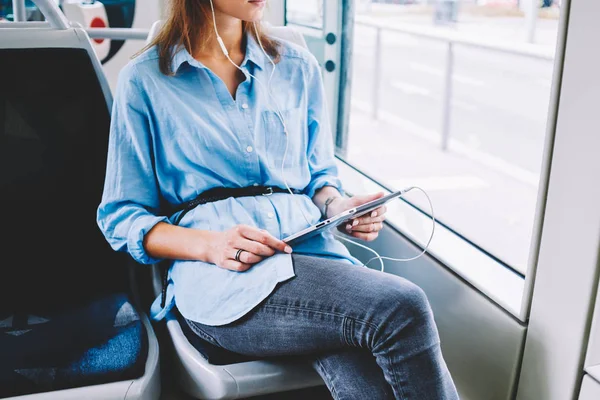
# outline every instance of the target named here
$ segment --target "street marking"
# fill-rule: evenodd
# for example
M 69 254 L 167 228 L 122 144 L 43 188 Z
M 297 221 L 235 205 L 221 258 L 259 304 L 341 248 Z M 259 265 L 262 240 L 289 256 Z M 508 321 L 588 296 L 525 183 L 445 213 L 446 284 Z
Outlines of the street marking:
M 409 64 L 411 69 L 422 72 L 431 74 L 435 76 L 441 77 L 445 77 L 445 71 L 432 67 L 428 65 L 419 63 L 412 62 Z M 454 81 L 465 84 L 480 87 L 486 86 L 485 82 L 480 80 L 458 74 L 454 74 L 453 77 Z
M 390 85 L 394 88 L 399 90 L 408 95 L 417 95 L 429 98 L 437 101 L 441 101 L 441 98 L 438 96 L 433 94 L 431 90 L 419 86 L 404 82 L 400 81 L 392 81 Z M 478 110 L 477 106 L 473 104 L 459 100 L 454 100 L 451 102 L 452 106 L 471 112 L 474 112 Z
M 454 75 L 453 78 L 456 82 L 479 87 L 483 87 L 486 86 L 485 82 L 483 82 L 483 81 L 460 75 Z
M 470 103 L 464 102 L 460 100 L 453 100 L 451 103 L 453 107 L 460 108 L 466 111 L 473 112 L 478 111 L 479 108 L 475 105 Z
M 434 98 L 430 90 L 425 88 L 400 81 L 392 81 L 391 86 L 407 94 L 412 95 L 418 95 L 426 97 Z
M 390 181 L 390 186 L 396 188 L 401 188 L 411 186 L 417 186 L 422 188 L 427 191 L 461 190 L 472 189 L 478 189 L 487 188 L 491 186 L 489 183 L 478 177 L 474 176 L 434 176 L 432 177 L 418 177 L 402 178 Z

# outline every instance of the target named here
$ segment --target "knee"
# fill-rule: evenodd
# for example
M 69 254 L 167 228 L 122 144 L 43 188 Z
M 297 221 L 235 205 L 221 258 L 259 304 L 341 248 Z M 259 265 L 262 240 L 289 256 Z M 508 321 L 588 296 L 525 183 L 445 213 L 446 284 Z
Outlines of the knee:
M 413 319 L 419 319 L 432 313 L 429 301 L 425 292 L 417 285 L 403 278 L 397 278 L 390 280 L 383 291 L 383 300 L 391 318 L 399 318 L 407 322 Z
M 404 348 L 407 354 L 417 350 L 429 347 L 439 342 L 439 338 L 432 311 L 426 294 L 419 286 L 402 278 L 396 277 L 390 277 L 385 284 L 380 286 L 378 301 L 373 302 L 372 306 L 377 314 L 376 322 L 377 328 L 376 332 L 371 338 L 370 344 L 375 352 L 382 349 L 396 348 Z

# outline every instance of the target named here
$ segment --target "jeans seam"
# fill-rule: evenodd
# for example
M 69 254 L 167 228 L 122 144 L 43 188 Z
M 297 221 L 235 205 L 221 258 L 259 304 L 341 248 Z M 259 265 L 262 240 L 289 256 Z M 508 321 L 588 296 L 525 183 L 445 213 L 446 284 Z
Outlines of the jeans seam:
M 352 328 L 353 322 L 352 318 L 346 317 L 344 317 L 343 323 L 343 327 L 342 332 L 343 338 L 346 344 L 351 347 L 356 347 L 356 346 L 353 340 L 352 332 Z
M 327 371 L 324 367 L 320 359 L 317 356 L 316 361 L 319 366 L 320 371 L 321 370 L 323 374 L 330 383 L 331 388 L 330 389 L 332 395 L 335 400 L 339 400 L 340 398 L 335 388 L 331 377 Z
M 344 314 L 316 309 L 310 307 L 302 306 L 286 305 L 274 303 L 267 303 L 262 307 L 266 308 L 270 307 L 280 309 L 291 309 L 311 311 L 319 314 L 339 317 L 352 319 L 354 321 L 359 322 L 368 326 L 375 330 L 375 332 L 379 332 L 379 327 L 375 324 L 371 322 L 348 316 Z
M 194 321 L 190 321 L 188 324 L 194 333 L 202 339 L 220 347 L 222 347 L 218 342 L 217 340 L 200 328 L 197 325 Z
M 399 382 L 398 378 L 398 374 L 394 370 L 394 366 L 393 368 L 394 363 L 390 357 L 385 357 L 388 364 L 388 368 L 390 369 L 392 377 L 394 384 L 398 389 L 399 395 L 401 396 L 401 400 L 407 400 L 406 396 L 403 389 L 403 383 Z M 437 345 L 439 345 L 439 341 L 434 344 L 426 348 L 412 354 L 407 357 L 395 361 L 403 362 L 423 352 L 428 350 Z M 409 323 L 423 318 L 430 315 L 428 312 L 419 315 L 418 317 L 412 319 Z

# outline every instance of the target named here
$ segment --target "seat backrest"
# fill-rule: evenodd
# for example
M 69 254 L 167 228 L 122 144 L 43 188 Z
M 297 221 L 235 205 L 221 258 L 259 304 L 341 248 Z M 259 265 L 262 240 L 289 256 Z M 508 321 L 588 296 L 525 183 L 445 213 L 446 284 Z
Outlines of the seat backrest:
M 293 28 L 288 26 L 270 26 L 267 30 L 268 34 L 276 38 L 283 39 L 296 44 L 308 49 L 306 41 L 304 37 L 300 32 Z
M 77 29 L 64 30 L 21 28 L 1 28 L 0 33 L 0 75 L 2 82 L 0 93 L 0 202 L 6 239 L 3 243 L 1 272 L 0 309 L 17 310 L 69 304 L 104 293 L 128 289 L 126 259 L 109 247 L 96 223 L 96 212 L 103 191 L 109 133 L 111 97 L 102 69 L 83 30 Z

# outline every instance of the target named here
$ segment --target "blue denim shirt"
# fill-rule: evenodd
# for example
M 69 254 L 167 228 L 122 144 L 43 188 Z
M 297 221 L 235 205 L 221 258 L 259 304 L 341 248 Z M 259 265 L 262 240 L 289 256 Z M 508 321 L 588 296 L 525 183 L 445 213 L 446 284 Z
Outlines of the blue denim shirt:
M 235 100 L 219 77 L 183 49 L 175 54 L 172 65 L 175 76 L 166 76 L 159 71 L 157 50 L 153 47 L 128 63 L 120 72 L 113 105 L 105 186 L 97 214 L 97 223 L 113 250 L 128 252 L 138 263 L 149 264 L 161 261 L 148 255 L 143 246 L 144 235 L 160 221 L 172 223 L 175 216 L 160 214 L 163 201 L 177 205 L 195 198 L 200 193 L 213 187 L 244 187 L 254 185 L 268 185 L 304 189 L 301 195 L 279 193 L 266 196 L 232 198 L 198 206 L 184 216 L 179 225 L 193 229 L 223 231 L 242 223 L 266 230 L 277 238 L 284 238 L 318 221 L 322 215 L 311 199 L 317 190 L 327 184 L 342 190 L 338 177 L 320 67 L 312 54 L 300 46 L 282 40 L 281 57 L 271 83 L 272 100 L 265 89 L 273 67 L 254 39 L 248 34 L 245 58 L 241 65 L 247 79 L 238 86 Z M 295 277 L 290 254 L 277 253 L 244 272 L 233 272 L 205 262 L 176 260 L 171 262 L 166 308 L 160 309 L 158 297 L 151 308 L 150 316 L 158 321 L 175 304 L 184 317 L 208 325 L 222 325 L 238 319 L 269 295 L 278 283 Z M 361 264 L 329 231 L 295 246 L 295 252 L 347 260 L 349 264 Z M 288 149 L 283 166 L 286 137 L 273 100 L 285 118 L 289 134 Z M 259 79 L 263 84 L 256 83 L 249 73 Z

